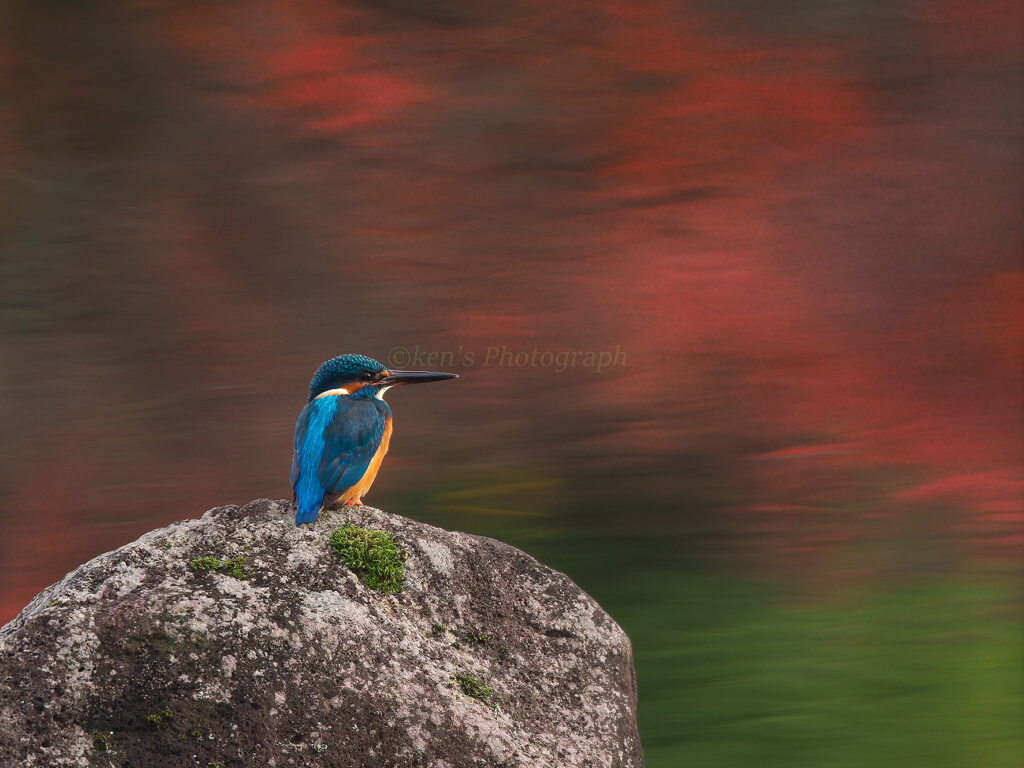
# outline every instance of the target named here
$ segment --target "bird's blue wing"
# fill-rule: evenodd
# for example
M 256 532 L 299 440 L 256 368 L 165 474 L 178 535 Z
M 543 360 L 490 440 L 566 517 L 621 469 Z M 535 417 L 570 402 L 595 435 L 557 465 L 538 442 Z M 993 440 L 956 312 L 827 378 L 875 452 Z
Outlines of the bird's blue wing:
M 363 477 L 381 442 L 385 427 L 385 414 L 376 401 L 339 395 L 312 400 L 303 410 L 296 425 L 295 444 L 291 475 L 297 506 L 296 523 L 313 522 L 325 500 L 356 484 Z
M 384 433 L 386 420 L 377 400 L 340 397 L 335 416 L 328 425 L 324 437 L 325 448 L 319 468 L 320 479 L 328 495 L 337 494 L 353 486 L 362 479 L 380 445 Z

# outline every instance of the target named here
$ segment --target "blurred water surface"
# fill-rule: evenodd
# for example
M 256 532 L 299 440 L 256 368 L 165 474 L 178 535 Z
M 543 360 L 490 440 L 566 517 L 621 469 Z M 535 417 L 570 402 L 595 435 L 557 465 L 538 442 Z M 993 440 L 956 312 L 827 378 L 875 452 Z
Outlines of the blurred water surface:
M 1022 61 L 1024 20 L 1017 2 L 535 2 L 115 1 L 97 4 L 19 1 L 0 7 L 0 621 L 76 564 L 153 528 L 220 504 L 287 495 L 291 430 L 313 368 L 330 355 L 358 351 L 406 368 L 435 355 L 463 376 L 458 382 L 391 393 L 396 437 L 370 503 L 440 525 L 503 538 L 569 573 L 608 608 L 634 639 L 641 695 L 641 727 L 651 766 L 1012 766 L 1024 760 L 1020 555 L 1022 540 Z M 622 356 L 602 371 L 586 355 L 618 350 Z M 577 354 L 565 370 L 546 361 Z

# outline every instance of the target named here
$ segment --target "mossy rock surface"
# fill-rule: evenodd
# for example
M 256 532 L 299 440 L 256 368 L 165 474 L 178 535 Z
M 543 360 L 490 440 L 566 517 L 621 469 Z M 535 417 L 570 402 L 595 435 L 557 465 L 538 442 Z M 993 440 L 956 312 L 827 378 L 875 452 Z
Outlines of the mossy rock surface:
M 635 722 L 635 685 L 629 640 L 601 608 L 566 577 L 499 541 L 443 530 L 363 506 L 325 513 L 314 526 L 296 528 L 290 503 L 262 500 L 240 507 L 224 507 L 154 532 L 85 564 L 39 595 L 0 635 L 0 765 L 57 768 L 99 766 L 251 766 L 358 768 L 365 766 L 637 768 L 643 763 Z
M 371 588 L 383 594 L 389 594 L 402 591 L 404 585 L 406 553 L 388 532 L 352 525 L 347 525 L 336 530 L 330 537 L 329 544 L 334 553 Z

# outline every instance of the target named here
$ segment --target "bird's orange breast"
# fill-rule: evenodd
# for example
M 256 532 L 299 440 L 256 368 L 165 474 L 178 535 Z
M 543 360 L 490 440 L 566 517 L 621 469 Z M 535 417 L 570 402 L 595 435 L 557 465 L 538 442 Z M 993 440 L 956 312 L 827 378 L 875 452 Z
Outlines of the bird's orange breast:
M 387 417 L 385 424 L 383 434 L 377 450 L 362 478 L 355 484 L 338 496 L 338 502 L 342 504 L 354 499 L 359 499 L 367 493 L 375 480 L 383 460 L 388 450 L 392 431 L 392 417 Z

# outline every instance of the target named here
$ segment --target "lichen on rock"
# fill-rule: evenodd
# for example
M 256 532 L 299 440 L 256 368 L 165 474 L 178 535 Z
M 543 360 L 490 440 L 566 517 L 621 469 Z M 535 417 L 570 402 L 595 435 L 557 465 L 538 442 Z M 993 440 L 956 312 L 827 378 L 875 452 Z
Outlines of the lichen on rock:
M 364 506 L 324 514 L 311 528 L 295 528 L 289 503 L 261 500 L 242 507 L 223 507 L 159 530 L 85 564 L 45 591 L 0 632 L 0 765 L 41 767 L 320 766 L 355 768 L 363 766 L 535 768 L 542 767 L 638 768 L 643 762 L 635 724 L 635 683 L 629 639 L 598 605 L 566 577 L 499 541 L 439 529 Z

